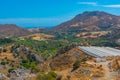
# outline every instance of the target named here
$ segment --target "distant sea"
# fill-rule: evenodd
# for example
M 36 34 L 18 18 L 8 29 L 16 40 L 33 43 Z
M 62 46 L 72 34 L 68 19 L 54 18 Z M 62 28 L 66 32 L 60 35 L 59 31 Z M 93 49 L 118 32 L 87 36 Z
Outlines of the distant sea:
M 28 27 L 21 27 L 24 28 L 28 29 L 33 28 L 52 28 L 54 26 L 46 26 L 48 27 L 44 26 L 45 27 L 41 26 L 37 27 L 30 26 L 26 26 Z

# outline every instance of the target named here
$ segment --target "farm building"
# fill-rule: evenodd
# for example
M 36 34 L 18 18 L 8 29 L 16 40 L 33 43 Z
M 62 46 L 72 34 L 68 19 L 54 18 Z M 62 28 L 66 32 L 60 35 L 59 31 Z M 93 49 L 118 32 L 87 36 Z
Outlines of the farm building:
M 106 57 L 113 56 L 120 56 L 120 50 L 108 47 L 99 47 L 93 46 L 85 47 L 87 46 L 83 47 L 85 46 L 79 46 L 78 48 L 89 55 L 96 57 L 95 60 L 97 62 L 105 62 L 106 60 L 105 56 Z

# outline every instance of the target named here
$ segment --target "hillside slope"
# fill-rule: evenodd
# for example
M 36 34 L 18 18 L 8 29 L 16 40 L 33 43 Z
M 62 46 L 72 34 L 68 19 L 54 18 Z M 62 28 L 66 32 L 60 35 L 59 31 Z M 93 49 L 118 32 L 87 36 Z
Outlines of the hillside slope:
M 69 33 L 73 32 L 77 33 L 85 31 L 91 31 L 106 30 L 110 30 L 116 28 L 114 29 L 120 28 L 120 16 L 113 15 L 105 12 L 97 11 L 93 11 L 89 12 L 85 12 L 81 14 L 79 14 L 72 19 L 63 23 L 60 24 L 50 29 L 46 29 L 46 30 L 40 32 L 55 33 Z
M 4 37 L 17 36 L 21 36 L 30 34 L 30 32 L 26 29 L 21 28 L 13 24 L 3 24 L 5 25 L 0 24 L 0 37 Z

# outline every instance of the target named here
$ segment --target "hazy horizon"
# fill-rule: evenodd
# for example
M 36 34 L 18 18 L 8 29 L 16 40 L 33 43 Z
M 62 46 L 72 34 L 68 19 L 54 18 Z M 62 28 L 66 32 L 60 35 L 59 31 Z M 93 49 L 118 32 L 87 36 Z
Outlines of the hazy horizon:
M 107 0 L 103 2 L 104 1 L 98 0 L 83 0 L 85 1 L 79 0 L 69 0 L 71 1 L 63 0 L 56 0 L 58 1 L 53 0 L 49 1 L 49 0 L 30 0 L 3 0 L 1 1 L 0 9 L 1 13 L 0 14 L 0 24 L 15 24 L 19 26 L 26 27 L 37 27 L 46 26 L 44 27 L 52 26 L 52 27 L 60 24 L 61 23 L 73 18 L 73 17 L 86 11 L 102 11 L 110 13 L 116 15 L 120 15 L 120 1 L 112 0 L 111 1 Z

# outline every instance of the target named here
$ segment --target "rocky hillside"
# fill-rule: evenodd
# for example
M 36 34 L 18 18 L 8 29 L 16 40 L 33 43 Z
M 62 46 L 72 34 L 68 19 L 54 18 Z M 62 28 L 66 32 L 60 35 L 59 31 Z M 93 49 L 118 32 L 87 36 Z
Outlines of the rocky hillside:
M 85 31 L 93 31 L 106 30 L 119 29 L 120 27 L 120 16 L 113 15 L 105 12 L 97 11 L 94 11 L 90 12 L 85 12 L 81 14 L 79 14 L 72 19 L 68 21 L 56 26 L 51 29 L 47 30 L 49 29 L 41 31 L 40 32 L 55 33 L 73 33 L 73 32 L 77 33 Z
M 47 31 L 51 32 L 55 32 L 56 34 L 56 32 L 60 33 L 75 32 L 88 31 L 92 31 L 105 30 L 109 30 L 115 28 L 120 28 L 120 16 L 113 15 L 105 12 L 95 11 L 91 12 L 85 12 L 81 14 L 79 14 L 72 19 L 68 21 L 56 26 L 50 30 Z
M 5 25 L 0 24 L 0 37 L 4 37 L 17 36 L 21 36 L 30 34 L 31 33 L 27 30 L 19 27 L 13 24 L 3 24 Z
M 104 61 L 100 62 L 96 62 L 96 58 L 87 54 L 79 49 L 74 45 L 69 45 L 71 46 L 67 46 L 61 49 L 60 50 L 56 55 L 57 56 L 55 56 L 50 59 L 50 58 L 47 60 L 41 65 L 40 64 L 40 69 L 41 69 L 46 72 L 54 72 L 58 75 L 57 76 L 55 80 L 111 80 L 109 79 L 114 80 L 119 80 L 119 59 L 120 57 L 114 57 L 116 58 L 111 57 L 107 57 L 112 59 L 110 60 L 111 59 Z M 42 80 L 40 77 L 38 80 L 40 79 Z

